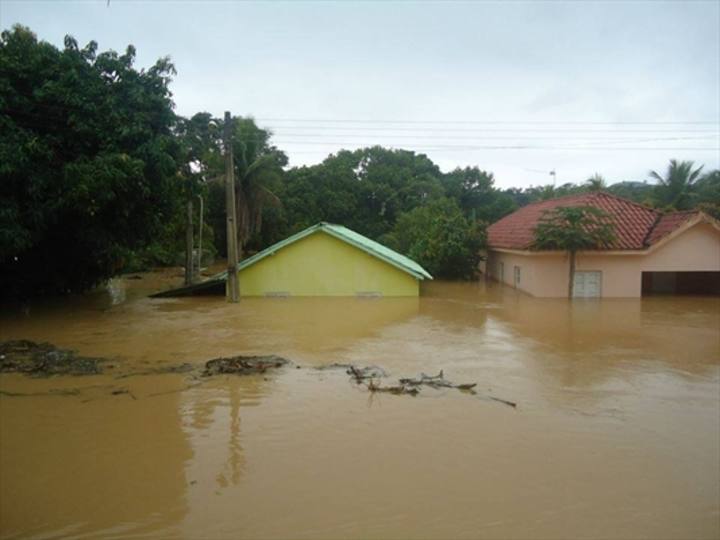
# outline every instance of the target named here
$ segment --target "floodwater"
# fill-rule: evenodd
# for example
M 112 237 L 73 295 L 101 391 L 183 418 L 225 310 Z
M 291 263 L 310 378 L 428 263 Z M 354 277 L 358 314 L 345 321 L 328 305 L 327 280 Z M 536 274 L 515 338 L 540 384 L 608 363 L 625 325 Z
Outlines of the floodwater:
M 708 297 L 589 301 L 539 300 L 495 284 L 430 282 L 419 299 L 244 299 L 234 306 L 217 297 L 148 300 L 145 295 L 168 281 L 167 275 L 153 274 L 138 280 L 114 279 L 108 288 L 82 297 L 49 302 L 17 312 L 5 307 L 0 318 L 0 338 L 45 341 L 89 355 L 111 357 L 115 367 L 98 376 L 34 379 L 15 374 L 0 374 L 0 537 L 149 538 L 623 538 L 711 539 L 720 537 L 720 300 Z M 312 369 L 333 362 L 381 365 L 392 379 L 442 371 L 454 382 L 478 382 L 478 394 L 424 388 L 418 397 L 369 393 L 340 370 Z M 181 374 L 136 374 L 161 365 L 202 362 L 221 355 L 270 353 L 285 356 L 299 366 L 250 377 L 224 376 L 198 381 Z M 489 399 L 490 395 L 518 403 L 517 409 Z

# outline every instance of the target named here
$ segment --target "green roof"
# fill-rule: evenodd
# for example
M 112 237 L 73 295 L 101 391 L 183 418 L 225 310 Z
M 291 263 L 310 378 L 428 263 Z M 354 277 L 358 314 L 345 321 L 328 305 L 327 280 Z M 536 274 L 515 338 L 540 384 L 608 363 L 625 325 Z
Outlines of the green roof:
M 433 279 L 431 275 L 417 263 L 411 259 L 392 250 L 385 246 L 343 226 L 324 222 L 320 222 L 277 243 L 240 262 L 238 266 L 238 271 L 246 268 L 283 248 L 316 232 L 321 231 L 349 244 L 407 273 L 420 280 Z M 225 278 L 228 272 L 224 272 L 209 279 Z

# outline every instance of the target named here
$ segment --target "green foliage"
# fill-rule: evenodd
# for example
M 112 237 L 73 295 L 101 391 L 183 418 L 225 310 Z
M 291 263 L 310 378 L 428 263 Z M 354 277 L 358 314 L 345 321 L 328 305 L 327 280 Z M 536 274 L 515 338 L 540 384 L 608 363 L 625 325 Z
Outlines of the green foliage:
M 472 222 L 464 216 L 458 204 L 453 199 L 441 198 L 400 215 L 392 232 L 379 239 L 389 246 L 417 261 L 435 277 L 454 279 L 470 279 L 476 276 L 480 259 L 480 252 L 486 245 L 485 227 L 478 222 Z
M 234 117 L 231 133 L 234 157 L 236 190 L 236 208 L 238 219 L 238 241 L 241 246 L 248 245 L 252 248 L 262 246 L 263 213 L 267 208 L 278 207 L 281 203 L 275 192 L 280 189 L 287 159 L 284 153 L 270 144 L 271 132 L 258 128 L 252 118 Z M 224 119 L 213 118 L 207 113 L 199 113 L 186 121 L 191 128 L 186 131 L 187 135 L 194 144 L 192 170 L 207 184 L 208 215 L 207 219 L 213 230 L 216 250 L 225 257 L 227 252 L 225 186 L 225 169 L 222 136 Z
M 465 216 L 473 220 L 478 219 L 488 223 L 492 223 L 515 210 L 517 206 L 512 197 L 494 188 L 494 178 L 493 174 L 474 167 L 468 167 L 464 169 L 458 168 L 447 174 L 443 175 L 442 182 L 445 187 L 445 195 L 457 201 Z
M 584 185 L 585 188 L 590 191 L 593 192 L 605 191 L 607 188 L 607 183 L 605 179 L 601 174 L 595 173 L 594 175 L 587 179 Z
M 184 248 L 185 204 L 201 195 L 205 199 L 206 221 L 203 246 L 212 249 L 213 244 L 226 254 L 225 169 L 222 137 L 224 121 L 204 112 L 185 119 L 174 115 L 168 86 L 175 69 L 167 58 L 142 71 L 134 68 L 135 49 L 129 45 L 125 53 L 99 52 L 94 41 L 82 48 L 69 36 L 62 50 L 39 40 L 26 28 L 17 26 L 0 37 L 0 237 L 0 278 L 3 295 L 23 296 L 85 289 L 123 269 L 141 269 L 158 264 L 176 264 Z M 475 274 L 480 250 L 485 241 L 485 225 L 531 202 L 602 189 L 623 197 L 664 208 L 701 208 L 716 217 L 720 212 L 720 172 L 704 174 L 690 162 L 671 161 L 667 174 L 650 173 L 659 184 L 626 181 L 608 185 L 598 173 L 584 183 L 498 190 L 492 173 L 474 167 L 458 168 L 445 174 L 424 154 L 375 146 L 333 154 L 316 166 L 287 168 L 287 156 L 272 144 L 272 132 L 258 127 L 252 118 L 233 118 L 232 130 L 240 245 L 253 252 L 320 221 L 338 222 L 413 257 L 439 277 L 468 278 Z M 610 241 L 609 226 L 589 209 L 546 216 L 537 231 L 537 249 L 591 249 Z
M 693 170 L 694 164 L 692 161 L 686 161 L 678 162 L 677 160 L 671 159 L 665 177 L 654 171 L 650 171 L 650 176 L 658 182 L 654 189 L 654 201 L 658 207 L 679 210 L 684 210 L 692 207 L 692 194 L 694 190 L 694 184 L 700 176 L 702 167 Z
M 610 247 L 615 240 L 614 227 L 609 215 L 598 208 L 589 206 L 570 206 L 566 207 L 560 207 L 544 212 L 534 232 L 533 248 L 545 250 L 561 250 L 573 253 L 582 250 L 600 249 Z
M 469 277 L 475 273 L 479 254 L 475 247 L 483 243 L 485 226 L 479 222 L 498 219 L 516 208 L 512 199 L 493 188 L 493 175 L 475 168 L 459 169 L 445 175 L 426 155 L 403 150 L 389 150 L 378 146 L 351 151 L 341 151 L 315 166 L 291 169 L 285 174 L 283 185 L 277 193 L 283 205 L 272 219 L 273 231 L 279 239 L 321 221 L 340 223 L 416 259 L 440 277 Z M 460 238 L 467 242 L 464 248 L 458 244 Z M 439 247 L 442 241 L 448 242 L 444 249 Z
M 80 50 L 74 38 L 66 37 L 63 51 L 38 39 L 26 28 L 17 26 L 0 37 L 0 159 L 0 279 L 3 295 L 21 296 L 83 290 L 114 274 L 129 250 L 142 249 L 175 211 L 178 144 L 170 129 L 175 119 L 168 84 L 175 70 L 168 59 L 161 59 L 147 70 L 134 69 L 135 49 L 130 45 L 122 56 L 112 51 L 98 53 L 94 41 Z
M 692 196 L 693 202 L 698 208 L 716 219 L 720 219 L 720 170 L 715 170 L 701 177 L 694 185 L 694 192 Z
M 643 204 L 652 205 L 652 199 L 653 185 L 646 182 L 630 181 L 621 181 L 608 186 L 607 191 L 617 196 L 621 197 Z

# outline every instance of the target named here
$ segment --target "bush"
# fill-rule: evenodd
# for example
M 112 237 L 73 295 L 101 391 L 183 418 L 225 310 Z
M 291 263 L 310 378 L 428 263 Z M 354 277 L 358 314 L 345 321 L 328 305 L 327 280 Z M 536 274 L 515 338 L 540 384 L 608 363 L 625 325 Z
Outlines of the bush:
M 400 215 L 392 232 L 382 237 L 381 241 L 390 247 L 399 251 L 418 262 L 435 277 L 453 279 L 472 279 L 477 275 L 481 249 L 485 248 L 486 236 L 485 226 L 482 222 L 467 220 L 455 200 L 441 198 Z

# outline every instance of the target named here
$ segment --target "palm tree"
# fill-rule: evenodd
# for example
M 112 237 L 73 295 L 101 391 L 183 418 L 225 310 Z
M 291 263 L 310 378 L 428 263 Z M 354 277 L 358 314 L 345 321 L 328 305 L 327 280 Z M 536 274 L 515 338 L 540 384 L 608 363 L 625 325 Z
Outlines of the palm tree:
M 700 176 L 703 166 L 693 170 L 694 162 L 690 161 L 685 161 L 679 162 L 675 159 L 671 160 L 666 173 L 664 177 L 655 171 L 650 171 L 649 175 L 657 181 L 654 191 L 654 198 L 656 203 L 660 206 L 669 207 L 678 210 L 688 209 L 691 205 L 690 197 L 695 183 Z
M 280 200 L 270 188 L 279 181 L 282 170 L 278 160 L 278 156 L 273 153 L 256 156 L 248 163 L 246 145 L 241 142 L 241 151 L 236 162 L 236 202 L 238 253 L 242 258 L 242 248 L 247 242 L 250 237 L 261 230 L 263 211 L 266 206 L 280 206 Z
M 233 117 L 232 133 L 233 155 L 234 156 L 238 255 L 242 258 L 242 248 L 254 234 L 259 233 L 261 229 L 264 209 L 270 206 L 277 206 L 281 203 L 274 191 L 281 181 L 283 172 L 282 167 L 288 163 L 285 154 L 270 144 L 271 132 L 258 127 L 252 118 Z M 208 182 L 210 189 L 208 207 L 216 244 L 222 254 L 226 245 L 226 229 L 224 183 L 225 179 L 223 154 L 220 150 L 222 144 L 218 139 L 213 147 L 213 152 L 207 155 Z M 215 123 L 221 126 L 224 121 L 216 118 Z
M 604 191 L 607 187 L 607 183 L 605 179 L 602 175 L 596 173 L 585 181 L 585 186 L 589 191 L 594 192 Z
M 609 220 L 610 216 L 599 208 L 588 206 L 579 206 L 575 207 L 558 207 L 554 209 L 545 211 L 534 231 L 534 240 L 532 245 L 533 249 L 560 250 L 568 252 L 569 256 L 569 268 L 568 297 L 572 299 L 574 291 L 574 282 L 577 252 L 582 250 L 597 249 L 611 246 L 615 239 L 614 226 Z

